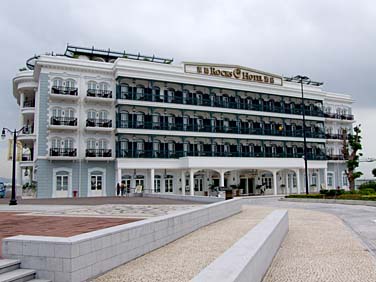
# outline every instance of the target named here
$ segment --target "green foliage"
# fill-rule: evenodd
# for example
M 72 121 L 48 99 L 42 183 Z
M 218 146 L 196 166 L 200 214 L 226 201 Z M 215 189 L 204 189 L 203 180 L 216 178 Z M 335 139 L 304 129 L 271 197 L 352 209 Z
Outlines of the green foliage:
M 373 189 L 376 193 L 376 182 L 366 182 L 368 183 L 364 183 L 359 186 L 359 190 L 368 189 Z
M 359 194 L 364 195 L 370 195 L 375 193 L 375 190 L 371 188 L 366 188 L 359 190 Z

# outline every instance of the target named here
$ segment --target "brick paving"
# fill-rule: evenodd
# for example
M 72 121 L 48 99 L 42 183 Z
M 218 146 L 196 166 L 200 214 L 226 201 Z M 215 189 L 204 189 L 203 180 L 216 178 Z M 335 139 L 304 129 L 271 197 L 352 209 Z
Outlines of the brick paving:
M 32 235 L 49 236 L 68 237 L 101 229 L 132 222 L 139 220 L 140 219 L 118 218 L 109 218 L 87 217 L 74 217 L 52 216 L 35 216 L 23 215 L 19 213 L 7 212 L 0 212 L 0 259 L 1 257 L 1 242 L 3 238 L 19 235 Z
M 17 199 L 18 204 L 37 205 L 93 205 L 116 204 L 144 205 L 183 205 L 198 204 L 200 203 L 190 201 L 182 200 L 178 200 L 158 198 L 138 197 L 89 197 L 91 198 L 83 197 L 78 198 L 64 198 L 42 199 Z M 9 198 L 0 198 L 0 204 L 9 204 Z

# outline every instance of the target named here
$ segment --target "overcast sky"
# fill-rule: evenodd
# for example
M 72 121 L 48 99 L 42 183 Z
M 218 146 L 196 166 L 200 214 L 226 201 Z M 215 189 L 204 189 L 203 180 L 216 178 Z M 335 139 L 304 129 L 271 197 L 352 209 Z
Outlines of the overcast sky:
M 0 12 L 0 96 L 0 127 L 18 127 L 18 108 L 12 94 L 11 80 L 17 70 L 25 65 L 25 60 L 33 55 L 52 51 L 63 54 L 67 43 L 76 45 L 143 53 L 174 58 L 175 62 L 185 61 L 195 61 L 236 64 L 288 76 L 299 74 L 308 75 L 312 80 L 323 81 L 325 90 L 351 94 L 355 101 L 353 108 L 357 122 L 362 124 L 364 140 L 364 154 L 369 157 L 376 157 L 375 139 L 376 103 L 375 95 L 376 83 L 376 2 L 372 0 L 362 1 L 317 0 L 313 1 L 292 0 L 278 1 L 245 0 L 227 1 L 190 0 L 182 1 L 141 1 L 92 1 L 38 1 L 2 0 Z M 9 176 L 10 166 L 0 161 L 0 176 Z M 5 143 L 1 142 L 0 147 L 1 160 L 5 158 Z

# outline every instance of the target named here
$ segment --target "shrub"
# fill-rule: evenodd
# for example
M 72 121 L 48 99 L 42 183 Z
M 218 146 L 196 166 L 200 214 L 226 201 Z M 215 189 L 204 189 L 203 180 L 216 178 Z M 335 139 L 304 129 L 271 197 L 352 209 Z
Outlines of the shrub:
M 327 195 L 329 190 L 325 189 L 321 189 L 320 192 L 320 194 L 325 195 Z
M 345 190 L 343 189 L 335 190 L 337 189 L 332 189 L 328 191 L 326 195 L 329 196 L 338 196 L 344 194 Z
M 368 183 L 364 183 L 359 186 L 359 190 L 368 189 L 374 189 L 372 190 L 376 191 L 376 182 L 366 182 Z
M 375 190 L 371 188 L 364 188 L 360 190 L 359 189 L 359 194 L 364 195 L 370 195 L 375 193 Z

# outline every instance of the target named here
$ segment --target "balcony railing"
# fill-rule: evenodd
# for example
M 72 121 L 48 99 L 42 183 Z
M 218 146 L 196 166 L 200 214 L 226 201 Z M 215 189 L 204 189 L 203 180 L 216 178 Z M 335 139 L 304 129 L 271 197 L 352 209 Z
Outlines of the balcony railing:
M 324 113 L 324 116 L 327 118 L 337 119 L 344 120 L 354 120 L 354 116 L 350 114 L 346 114 L 330 113 Z
M 77 155 L 77 149 L 71 148 L 51 148 L 50 151 L 50 156 L 56 156 L 67 157 L 76 157 Z
M 24 101 L 23 106 L 25 108 L 34 108 L 35 106 L 35 101 L 33 100 L 29 101 Z
M 78 94 L 78 89 L 73 87 L 54 86 L 53 86 L 51 90 L 51 93 L 54 94 L 68 95 L 73 96 L 77 96 Z
M 123 150 L 119 149 L 121 150 L 117 150 L 117 157 L 120 158 L 170 158 L 193 157 L 251 157 L 255 158 L 259 157 L 264 158 L 302 158 L 304 153 L 292 153 L 259 151 L 260 152 L 249 152 L 227 151 L 194 151 L 167 151 L 145 150 Z M 328 158 L 323 154 L 317 154 L 307 153 L 307 160 L 325 160 Z
M 112 150 L 110 149 L 86 149 L 86 157 L 111 157 L 112 155 Z
M 342 155 L 327 155 L 327 159 L 330 160 L 345 160 L 344 156 Z
M 89 127 L 96 127 L 107 128 L 111 128 L 112 126 L 112 120 L 104 119 L 87 119 L 86 122 L 86 126 Z
M 328 133 L 327 132 L 325 136 L 327 140 L 328 139 L 332 139 L 343 140 L 343 134 Z M 350 135 L 351 134 L 347 134 L 346 139 L 348 139 Z
M 281 130 L 266 128 L 247 128 L 239 126 L 218 126 L 191 124 L 173 123 L 151 122 L 137 121 L 133 121 L 117 120 L 117 128 L 129 128 L 140 129 L 163 130 L 179 131 L 200 132 L 225 133 L 234 134 L 261 135 L 281 136 L 294 137 L 303 137 L 303 130 Z M 306 138 L 325 138 L 325 132 L 312 132 L 309 128 L 306 131 Z
M 25 125 L 23 129 L 22 130 L 22 134 L 28 135 L 29 134 L 33 134 L 34 132 L 34 125 Z
M 55 125 L 70 126 L 77 126 L 77 118 L 63 117 L 51 117 L 51 125 Z
M 112 91 L 108 90 L 102 90 L 92 89 L 88 89 L 87 92 L 87 96 L 89 97 L 93 97 L 108 98 L 112 98 Z
M 214 99 L 206 98 L 184 97 L 179 90 L 174 94 L 181 93 L 178 95 L 170 96 L 147 93 L 138 93 L 133 91 L 125 92 L 118 89 L 117 94 L 117 99 L 121 99 L 136 100 L 169 103 L 192 105 L 201 106 L 215 107 L 237 109 L 257 111 L 281 113 L 289 114 L 302 115 L 302 108 L 299 104 L 295 104 L 295 107 L 291 107 L 289 104 L 281 103 L 277 103 L 280 105 L 269 105 L 267 100 L 260 104 L 257 99 L 249 102 L 245 99 L 239 98 L 238 101 L 234 101 L 234 97 L 228 100 L 219 99 L 218 95 Z M 323 117 L 324 115 L 323 111 L 318 107 L 311 109 L 310 107 L 306 107 L 305 114 L 309 116 L 316 116 Z
M 31 154 L 22 154 L 22 161 L 32 161 L 33 159 L 33 155 Z

